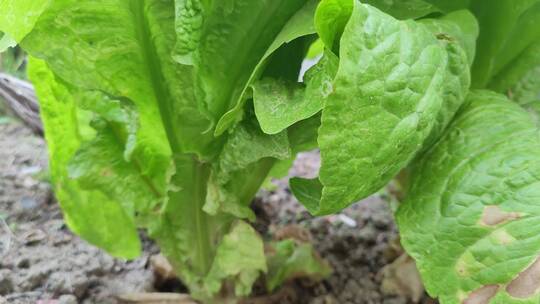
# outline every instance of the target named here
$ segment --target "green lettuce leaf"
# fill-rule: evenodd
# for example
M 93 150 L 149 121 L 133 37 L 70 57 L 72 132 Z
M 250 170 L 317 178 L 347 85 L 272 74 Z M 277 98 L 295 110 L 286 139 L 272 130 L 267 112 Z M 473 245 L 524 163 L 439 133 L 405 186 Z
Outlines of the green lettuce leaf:
M 493 71 L 494 75 L 498 74 L 503 68 L 509 65 L 513 61 L 520 56 L 525 49 L 533 44 L 537 44 L 540 39 L 540 30 L 538 27 L 538 21 L 540 17 L 540 1 L 537 0 L 532 2 L 531 6 L 523 12 L 515 22 L 511 32 L 497 56 L 497 60 Z
M 476 43 L 480 31 L 478 22 L 473 14 L 467 10 L 460 10 L 449 13 L 438 18 L 430 18 L 418 20 L 427 27 L 435 34 L 439 36 L 439 40 L 445 41 L 451 45 L 451 42 L 457 43 L 466 53 L 469 64 L 472 65 L 474 61 L 477 47 Z
M 173 58 L 178 62 L 183 64 L 192 65 L 194 61 L 193 57 L 199 45 L 204 23 L 205 13 L 211 6 L 210 0 L 175 0 L 175 16 L 176 44 L 173 53 Z
M 255 113 L 263 131 L 268 134 L 275 134 L 280 132 L 297 122 L 308 118 L 319 112 L 322 108 L 325 100 L 332 92 L 333 88 L 332 84 L 336 73 L 339 60 L 332 53 L 328 52 L 315 66 L 308 70 L 304 78 L 304 84 L 293 81 L 289 81 L 281 79 L 268 78 L 264 78 L 252 84 Z
M 328 49 L 333 51 L 337 55 L 339 51 L 341 35 L 342 34 L 350 19 L 353 9 L 354 4 L 357 0 L 325 0 L 320 2 L 315 15 L 315 27 L 320 38 Z
M 417 0 L 366 0 L 364 2 L 373 6 L 398 19 L 414 19 L 425 16 L 431 13 L 440 12 L 440 10 L 434 5 L 428 2 L 431 1 Z
M 537 101 L 540 97 L 540 42 L 537 42 L 529 47 L 517 58 L 496 76 L 490 83 L 490 88 L 498 92 L 507 94 L 509 98 L 522 105 L 526 105 Z
M 315 26 L 313 21 L 316 8 L 319 1 L 317 0 L 308 0 L 301 9 L 298 10 L 288 21 L 284 26 L 265 53 L 262 59 L 267 59 L 282 46 L 292 42 L 297 38 L 307 36 L 315 33 Z
M 424 143 L 424 150 L 428 149 L 433 143 L 437 141 L 466 98 L 471 82 L 470 66 L 473 62 L 476 46 L 476 42 L 479 32 L 478 24 L 474 16 L 469 11 L 463 10 L 459 10 L 436 19 L 425 19 L 418 21 L 425 25 L 433 34 L 437 36 L 440 45 L 446 49 L 448 56 L 448 63 L 444 77 L 443 89 L 441 93 L 444 101 L 442 107 L 437 116 L 435 124 L 429 136 Z
M 318 130 L 320 126 L 321 122 L 321 113 L 319 113 L 309 118 L 296 123 L 287 129 L 290 145 L 291 149 L 294 154 L 311 150 L 316 149 L 318 146 L 317 140 L 318 136 Z
M 540 210 L 538 202 L 540 194 L 540 158 L 537 152 L 540 148 L 540 138 L 536 121 L 524 110 L 501 95 L 486 91 L 474 91 L 469 96 L 467 102 L 438 143 L 421 159 L 412 165 L 411 184 L 407 198 L 397 211 L 397 217 L 402 243 L 407 251 L 416 261 L 427 290 L 432 296 L 440 298 L 441 303 L 538 303 L 540 295 L 537 291 L 539 270 L 540 238 L 537 214 Z
M 540 18 L 540 1 L 538 1 L 518 17 L 504 44 L 499 51 L 494 61 L 492 75 L 488 87 L 499 92 L 505 93 L 512 99 L 521 104 L 526 104 L 538 100 L 540 93 L 540 28 L 537 23 Z
M 20 42 L 27 34 L 31 32 L 36 22 L 40 16 L 52 0 L 0 0 L 0 11 L 2 15 L 0 19 L 0 31 L 7 35 L 2 38 L 7 40 L 9 36 L 10 41 Z
M 210 214 L 216 214 L 218 210 L 235 215 L 240 218 L 248 218 L 254 221 L 254 215 L 249 206 L 251 201 L 277 160 L 289 159 L 291 155 L 287 133 L 283 132 L 273 135 L 269 135 L 262 132 L 254 117 L 237 125 L 229 137 L 220 155 L 219 162 L 215 167 L 209 182 L 207 195 L 208 195 L 204 210 Z
M 310 35 L 302 36 L 282 46 L 275 51 L 271 55 L 259 68 L 262 72 L 258 77 L 259 71 L 256 71 L 256 74 L 249 83 L 253 83 L 257 77 L 262 78 L 274 78 L 296 82 L 299 80 L 303 64 L 309 50 L 309 48 L 317 36 L 312 34 Z M 252 97 L 249 88 L 246 92 L 246 97 Z
M 161 212 L 161 219 L 150 227 L 150 235 L 157 241 L 165 255 L 168 257 L 185 284 L 190 285 L 190 292 L 196 299 L 212 299 L 220 280 L 230 276 L 220 276 L 219 271 L 212 268 L 225 266 L 211 266 L 216 263 L 217 255 L 231 255 L 223 249 L 216 249 L 214 245 L 219 243 L 234 221 L 235 217 L 253 219 L 254 215 L 248 206 L 277 159 L 282 159 L 290 157 L 287 134 L 267 135 L 261 131 L 254 117 L 238 125 L 230 135 L 216 163 L 203 163 L 189 155 L 177 155 L 175 161 L 176 169 L 171 179 L 168 200 Z M 243 290 L 248 287 L 248 276 L 259 272 L 251 272 L 247 274 L 242 274 L 237 287 Z M 238 267 L 232 264 L 228 267 Z
M 323 0 L 320 3 L 316 13 L 315 24 L 318 33 L 321 39 L 328 48 L 337 54 L 339 53 L 340 41 L 341 35 L 349 21 L 356 0 Z M 423 0 L 367 0 L 362 2 L 370 5 L 398 19 L 411 19 L 418 18 L 436 12 L 440 11 L 435 5 Z
M 269 173 L 263 187 L 268 190 L 272 190 L 276 186 L 270 182 L 274 179 L 280 179 L 286 177 L 288 174 L 290 169 L 293 165 L 298 153 L 303 152 L 310 151 L 318 148 L 317 137 L 318 139 L 318 128 L 320 127 L 321 119 L 321 112 L 307 119 L 298 122 L 288 128 L 287 131 L 291 153 L 291 157 L 276 162 Z
M 163 207 L 156 212 L 154 220 L 149 223 L 149 234 L 159 245 L 162 253 L 166 256 L 173 266 L 177 274 L 190 289 L 190 293 L 194 298 L 204 300 L 212 299 L 213 295 L 204 287 L 204 279 L 210 269 L 216 250 L 215 246 L 232 223 L 233 218 L 222 215 L 212 216 L 202 210 L 205 202 L 207 185 L 211 169 L 209 164 L 201 163 L 192 155 L 177 155 L 174 160 L 175 169 L 171 177 L 168 192 L 168 198 Z
M 223 1 L 214 1 L 205 15 L 204 27 L 201 31 L 199 44 L 193 63 L 197 70 L 197 81 L 198 85 L 204 93 L 203 99 L 204 105 L 216 123 L 225 113 L 233 108 L 239 103 L 251 77 L 253 72 L 272 43 L 285 25 L 306 2 L 306 0 L 281 1 L 255 1 L 244 0 L 235 2 Z M 216 134 L 222 134 L 231 124 L 216 129 Z
M 138 114 L 135 108 L 128 99 L 111 97 L 99 92 L 78 92 L 72 88 L 75 93 L 74 97 L 78 100 L 78 105 L 94 116 L 90 123 L 95 132 L 81 146 L 68 165 L 69 177 L 80 182 L 85 189 L 101 191 L 122 204 L 128 214 L 135 215 L 141 220 L 153 213 L 165 199 L 167 176 L 161 172 L 152 175 L 144 171 L 141 163 L 144 159 L 140 149 L 136 149 L 138 125 Z
M 272 54 L 278 50 L 281 46 L 285 47 L 296 39 L 315 33 L 313 18 L 318 0 L 284 0 L 276 1 L 272 0 L 256 1 L 244 0 L 248 4 L 236 15 L 227 16 L 228 20 L 218 17 L 214 31 L 220 32 L 225 22 L 235 24 L 230 26 L 241 29 L 230 33 L 236 37 L 221 37 L 219 41 L 224 46 L 214 45 L 214 41 L 208 45 L 209 52 L 206 58 L 214 64 L 206 65 L 202 73 L 201 80 L 203 87 L 211 90 L 210 94 L 206 99 L 209 108 L 220 107 L 211 112 L 218 114 L 219 120 L 216 127 L 215 134 L 220 135 L 237 122 L 241 120 L 248 86 L 263 73 L 266 65 Z M 252 35 L 249 43 L 253 44 L 252 48 L 246 47 L 244 39 L 242 35 L 247 28 Z M 220 75 L 216 72 L 216 60 L 218 65 L 230 73 Z M 300 64 L 303 59 L 303 55 L 297 63 L 291 62 L 292 58 L 288 57 L 288 65 Z M 230 39 L 237 42 L 236 47 L 231 47 Z M 229 51 L 221 53 L 216 52 L 224 49 Z M 235 63 L 231 73 L 231 62 Z M 249 48 L 249 54 L 239 53 L 237 52 L 248 52 Z M 266 29 L 261 32 L 260 27 Z
M 137 154 L 129 159 L 125 159 L 125 153 L 129 151 L 125 144 L 126 140 L 121 126 L 102 120 L 95 120 L 92 124 L 97 131 L 95 138 L 82 144 L 68 165 L 69 178 L 78 181 L 83 189 L 92 190 L 99 190 L 106 194 L 112 199 L 121 203 L 126 213 L 133 217 L 137 214 L 144 216 L 153 212 L 154 208 L 164 199 L 164 186 L 142 172 L 140 160 Z
M 13 47 L 17 45 L 17 42 L 6 33 L 4 33 L 0 32 L 0 52 L 3 52 L 7 50 L 8 48 Z
M 65 220 L 70 229 L 93 244 L 105 249 L 114 256 L 128 258 L 136 258 L 140 253 L 140 243 L 133 219 L 133 212 L 126 208 L 118 201 L 99 191 L 87 190 L 85 184 L 69 178 L 68 169 L 68 164 L 82 145 L 81 136 L 78 131 L 79 123 L 78 113 L 74 99 L 67 88 L 57 80 L 45 62 L 31 58 L 29 69 L 29 76 L 34 82 L 35 89 L 40 98 L 41 116 L 44 124 L 50 157 L 50 169 L 55 192 L 64 213 Z
M 332 270 L 326 262 L 316 255 L 312 244 L 306 243 L 300 244 L 296 244 L 294 240 L 288 239 L 271 244 L 271 251 L 275 251 L 267 257 L 268 263 L 268 272 L 266 281 L 267 289 L 272 291 L 288 280 L 301 277 L 305 277 L 317 280 L 325 278 L 331 274 Z
M 214 293 L 220 292 L 224 279 L 229 279 L 235 282 L 235 294 L 238 296 L 246 296 L 250 294 L 252 286 L 261 273 L 267 272 L 267 268 L 263 241 L 256 231 L 248 224 L 242 221 L 238 221 L 233 226 L 228 234 L 224 237 L 217 250 L 216 256 L 211 269 L 205 281 L 206 287 Z
M 471 2 L 470 9 L 475 15 L 478 18 L 481 30 L 478 41 L 477 55 L 472 70 L 474 88 L 485 88 L 493 77 L 533 42 L 540 38 L 540 27 L 536 25 L 540 11 L 540 0 L 530 0 L 516 1 L 512 0 L 488 1 L 475 0 Z
M 462 95 L 467 86 L 467 77 L 461 75 L 462 71 L 454 71 L 454 67 L 467 67 L 467 58 L 463 50 L 456 54 L 448 54 L 445 42 L 441 42 L 425 25 L 410 21 L 399 21 L 375 8 L 355 1 L 351 17 L 341 37 L 340 61 L 333 92 L 325 101 L 318 141 L 321 150 L 322 164 L 319 181 L 296 180 L 290 181 L 293 191 L 312 214 L 326 214 L 334 212 L 378 190 L 413 159 L 430 135 L 443 128 L 461 102 Z M 459 93 L 453 102 L 445 103 L 445 94 L 457 89 Z M 449 73 L 453 81 L 445 84 Z M 306 188 L 314 192 L 306 194 Z M 303 202 L 302 198 L 310 199 Z M 320 9 L 326 7 L 321 4 Z
M 58 78 L 77 94 L 78 105 L 94 116 L 95 137 L 90 136 L 90 142 L 81 143 L 71 156 L 58 166 L 65 170 L 69 164 L 70 181 L 85 187 L 73 188 L 69 196 L 59 196 L 68 219 L 75 232 L 91 242 L 117 255 L 134 257 L 139 250 L 139 243 L 131 215 L 137 214 L 138 224 L 148 228 L 187 285 L 192 289 L 195 297 L 204 298 L 212 297 L 203 287 L 203 279 L 210 268 L 214 253 L 213 244 L 219 240 L 223 232 L 212 234 L 229 224 L 232 220 L 209 216 L 202 211 L 210 165 L 203 165 L 198 159 L 214 159 L 217 155 L 224 139 L 215 139 L 210 129 L 211 123 L 196 96 L 193 67 L 177 64 L 170 55 L 177 35 L 174 29 L 174 9 L 172 1 L 110 1 L 105 4 L 94 1 L 57 0 L 51 3 L 21 44 L 31 54 L 44 59 Z M 53 172 L 56 185 L 69 176 L 67 171 Z M 92 204 L 78 201 L 89 192 L 100 196 L 91 200 Z M 93 235 L 90 227 L 94 227 L 100 234 Z M 44 92 L 39 98 L 46 98 L 50 92 Z
M 472 1 L 477 1 L 477 0 L 424 0 L 427 2 L 433 5 L 443 12 L 448 13 L 453 11 L 465 9 L 469 7 Z M 483 0 L 479 0 L 478 1 L 482 1 Z
M 139 126 L 137 134 L 137 143 L 144 155 L 143 170 L 149 172 L 165 172 L 168 166 L 171 152 L 197 153 L 201 158 L 213 158 L 220 143 L 208 131 L 211 126 L 211 121 L 200 108 L 202 107 L 195 96 L 193 68 L 175 63 L 170 55 L 176 38 L 174 26 L 174 12 L 173 3 L 168 1 L 127 1 L 116 0 L 104 5 L 95 1 L 58 0 L 51 3 L 45 12 L 41 15 L 34 28 L 21 43 L 24 49 L 35 56 L 46 60 L 55 73 L 62 79 L 80 90 L 102 91 L 111 96 L 120 96 L 131 101 L 139 113 Z

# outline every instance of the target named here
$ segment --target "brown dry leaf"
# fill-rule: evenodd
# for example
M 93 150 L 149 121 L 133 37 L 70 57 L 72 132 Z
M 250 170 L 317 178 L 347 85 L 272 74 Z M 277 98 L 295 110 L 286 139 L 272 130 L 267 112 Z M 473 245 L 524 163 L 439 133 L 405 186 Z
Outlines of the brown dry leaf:
M 278 241 L 288 239 L 292 239 L 300 243 L 310 243 L 312 239 L 311 233 L 306 229 L 297 225 L 287 225 L 275 231 L 274 235 L 274 239 Z
M 386 266 L 381 270 L 382 280 L 382 292 L 391 295 L 399 295 L 407 298 L 416 303 L 418 303 L 424 294 L 424 287 L 421 280 L 420 275 L 416 267 L 414 260 L 406 254 L 403 254 L 394 261 L 394 262 Z
M 158 281 L 162 282 L 175 279 L 177 277 L 172 266 L 168 260 L 161 254 L 157 254 L 150 257 L 150 263 L 156 277 Z
M 400 243 L 400 239 L 399 237 L 395 237 L 389 241 L 388 246 L 383 252 L 383 256 L 389 261 L 393 261 L 395 260 L 404 253 L 404 249 L 402 247 Z
M 246 299 L 242 300 L 239 304 L 288 304 L 297 303 L 298 299 L 298 296 L 296 291 L 293 287 L 289 286 L 285 286 L 273 294 Z

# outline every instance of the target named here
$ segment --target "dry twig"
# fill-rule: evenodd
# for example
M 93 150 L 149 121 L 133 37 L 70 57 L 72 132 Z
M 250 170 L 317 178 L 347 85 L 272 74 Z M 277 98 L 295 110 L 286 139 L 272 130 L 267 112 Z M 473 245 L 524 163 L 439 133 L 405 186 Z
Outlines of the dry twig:
M 0 72 L 0 99 L 4 100 L 7 106 L 12 113 L 19 118 L 33 130 L 37 135 L 43 135 L 43 128 L 39 113 L 39 105 L 33 87 L 30 83 Z

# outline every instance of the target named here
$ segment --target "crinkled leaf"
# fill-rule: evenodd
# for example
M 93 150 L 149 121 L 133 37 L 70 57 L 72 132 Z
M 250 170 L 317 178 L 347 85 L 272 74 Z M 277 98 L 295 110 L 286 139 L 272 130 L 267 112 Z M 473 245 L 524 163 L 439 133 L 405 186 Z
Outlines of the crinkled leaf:
M 216 123 L 229 110 L 238 104 L 255 68 L 283 27 L 289 20 L 304 4 L 307 0 L 279 1 L 260 1 L 243 0 L 234 2 L 226 1 L 214 1 L 209 10 L 205 13 L 204 26 L 200 34 L 199 46 L 193 63 L 197 70 L 197 82 L 204 94 L 203 99 L 204 105 Z M 226 130 L 231 125 L 227 125 L 222 131 Z
M 213 65 L 207 65 L 208 75 L 207 80 L 203 79 L 203 83 L 211 82 L 219 85 L 212 92 L 212 96 L 206 100 L 210 107 L 221 107 L 218 112 L 222 115 L 215 129 L 216 136 L 222 133 L 242 118 L 246 90 L 251 82 L 262 74 L 268 60 L 274 52 L 284 45 L 298 38 L 315 33 L 313 21 L 317 0 L 272 1 L 268 0 L 260 1 L 244 0 L 250 3 L 250 7 L 255 6 L 250 12 L 247 6 L 243 14 L 249 15 L 249 25 L 243 25 L 250 29 L 249 33 L 254 33 L 251 41 L 254 45 L 249 54 L 237 53 L 248 51 L 242 36 L 234 38 L 241 38 L 237 48 L 232 48 L 225 37 L 220 43 L 224 44 L 223 48 L 231 50 L 217 57 L 219 65 L 229 72 L 225 75 L 209 74 L 217 68 Z M 232 22 L 238 27 L 243 26 L 238 22 L 239 17 L 231 16 L 237 19 L 227 19 L 227 22 Z M 231 71 L 230 62 L 235 62 L 234 67 L 240 71 L 233 71 L 231 78 Z M 292 58 L 289 58 L 289 65 L 301 64 L 302 58 L 298 58 L 298 63 L 291 62 Z M 265 24 L 266 18 L 271 18 L 270 27 Z M 227 88 L 228 83 L 234 83 L 234 87 Z M 265 27 L 264 31 L 256 30 L 261 26 Z M 246 29 L 242 28 L 238 33 L 242 33 Z M 212 58 L 218 55 L 210 54 Z M 224 83 L 220 78 L 226 78 Z M 261 12 L 258 16 L 255 12 Z M 227 60 L 226 56 L 232 57 Z
M 253 284 L 260 274 L 267 271 L 267 267 L 264 252 L 264 245 L 262 239 L 254 229 L 248 224 L 242 221 L 238 221 L 225 236 L 219 245 L 211 270 L 205 280 L 206 287 L 214 293 L 220 291 L 223 279 L 232 279 L 235 283 L 235 294 L 238 296 L 245 296 L 249 295 Z
M 49 151 L 51 175 L 56 195 L 63 210 L 66 222 L 73 231 L 90 242 L 106 250 L 114 256 L 129 258 L 134 258 L 140 254 L 140 244 L 131 213 L 123 207 L 120 202 L 100 191 L 86 190 L 85 185 L 69 178 L 67 168 L 70 161 L 81 145 L 80 135 L 77 129 L 79 124 L 76 106 L 72 96 L 66 87 L 56 81 L 55 76 L 44 62 L 32 58 L 28 74 L 34 82 L 35 89 L 40 99 L 41 116 L 44 124 L 46 137 Z
M 199 46 L 201 35 L 203 28 L 205 10 L 208 10 L 210 3 L 205 6 L 205 2 L 210 2 L 203 0 L 175 0 L 175 28 L 177 36 L 173 57 L 179 63 L 192 65 L 194 60 L 193 56 L 196 50 Z
M 219 209 L 243 218 L 247 217 L 253 219 L 253 215 L 248 206 L 251 200 L 269 173 L 276 159 L 288 159 L 291 155 L 286 131 L 272 135 L 264 134 L 254 118 L 250 118 L 239 124 L 230 135 L 220 155 L 219 162 L 210 180 L 205 211 L 215 215 Z
M 464 101 L 469 90 L 471 81 L 470 68 L 474 58 L 476 39 L 479 31 L 477 22 L 474 16 L 468 11 L 462 10 L 450 13 L 440 18 L 434 19 L 424 19 L 420 21 L 438 38 L 440 45 L 446 49 L 448 56 L 448 63 L 444 77 L 443 90 L 442 89 L 443 104 L 430 135 L 424 143 L 424 150 L 429 148 L 441 135 Z
M 202 211 L 210 166 L 201 164 L 197 158 L 210 159 L 217 155 L 223 139 L 215 139 L 211 131 L 211 122 L 196 96 L 193 67 L 177 64 L 170 55 L 176 39 L 174 27 L 174 9 L 172 1 L 143 0 L 123 1 L 119 0 L 95 1 L 55 0 L 40 17 L 34 29 L 20 44 L 30 53 L 45 59 L 57 76 L 81 95 L 80 106 L 107 123 L 121 126 L 121 132 L 115 132 L 109 127 L 99 127 L 94 143 L 84 145 L 71 167 L 73 175 L 85 181 L 85 187 L 94 187 L 109 193 L 93 200 L 92 209 L 83 206 L 72 212 L 82 218 L 93 216 L 89 223 L 100 229 L 113 231 L 106 240 L 114 243 L 115 249 L 134 253 L 131 235 L 137 236 L 132 222 L 127 224 L 123 218 L 114 219 L 115 213 L 122 212 L 128 221 L 127 212 L 133 212 L 128 201 L 122 203 L 129 208 L 123 211 L 119 204 L 107 214 L 108 224 L 100 223 L 100 212 L 109 212 L 98 204 L 119 196 L 136 200 L 135 204 L 148 212 L 138 215 L 154 218 L 144 223 L 170 259 L 184 282 L 189 285 L 195 297 L 203 299 L 212 297 L 203 287 L 202 279 L 210 268 L 214 250 L 212 245 L 222 236 L 217 227 L 226 227 L 230 220 L 209 216 Z M 143 191 L 141 182 L 147 183 L 146 177 L 156 182 L 164 194 L 169 175 L 173 174 L 168 191 L 168 199 L 162 209 L 154 208 L 154 200 L 147 200 L 153 193 L 146 186 L 146 195 L 137 196 Z M 123 115 L 114 104 L 118 101 L 127 101 L 138 115 Z M 92 99 L 94 93 L 109 98 L 106 102 Z M 173 172 L 169 170 L 172 152 L 175 156 Z M 107 184 L 112 178 L 109 173 L 119 177 L 114 184 Z M 113 143 L 113 133 L 120 134 L 121 140 Z M 112 244 L 93 242 L 106 248 Z M 85 193 L 73 191 L 73 195 L 81 196 Z M 105 172 L 105 178 L 100 179 L 96 176 Z M 74 226 L 75 231 L 79 232 L 81 228 Z M 134 170 L 141 174 L 135 177 Z M 101 171 L 109 167 L 112 171 Z M 132 137 L 137 140 L 133 146 Z
M 274 158 L 266 157 L 255 162 L 247 164 L 243 169 L 225 174 L 216 167 L 208 183 L 208 189 L 204 211 L 213 215 L 219 212 L 230 214 L 243 219 L 255 220 L 255 216 L 253 212 L 249 207 L 251 201 L 263 183 L 276 162 Z
M 442 303 L 535 303 L 539 302 L 538 259 L 540 252 L 540 238 L 538 221 L 540 186 L 540 157 L 537 152 L 540 148 L 540 137 L 536 123 L 527 112 L 501 95 L 486 91 L 475 91 L 470 94 L 467 102 L 439 142 L 420 160 L 412 166 L 412 178 L 408 196 L 397 212 L 397 217 L 402 243 L 407 251 L 416 261 L 428 291 L 432 296 L 439 297 Z
M 300 83 L 279 79 L 265 78 L 253 84 L 253 96 L 255 112 L 262 129 L 265 133 L 271 134 L 275 134 L 280 132 L 297 122 L 308 118 L 314 115 L 322 109 L 325 98 L 332 93 L 333 87 L 333 81 L 337 71 L 338 59 L 332 53 L 328 53 L 323 57 L 321 61 L 309 70 L 304 77 L 305 81 L 305 85 Z
M 173 2 L 153 0 L 149 1 L 137 0 L 131 1 L 111 0 L 105 5 L 97 1 L 56 0 L 50 4 L 46 11 L 40 17 L 33 30 L 20 45 L 29 53 L 46 60 L 56 74 L 65 81 L 81 90 L 101 91 L 111 96 L 119 96 L 129 99 L 139 111 L 139 127 L 137 137 L 144 160 L 141 164 L 144 170 L 150 172 L 165 172 L 169 164 L 170 150 L 196 153 L 204 157 L 212 157 L 217 143 L 209 130 L 212 121 L 199 109 L 201 105 L 195 97 L 193 68 L 175 63 L 171 56 L 176 36 L 174 25 L 174 11 Z
M 141 170 L 140 160 L 136 154 L 131 160 L 124 157 L 129 142 L 124 134 L 123 127 L 113 122 L 107 122 L 103 120 L 95 120 L 92 125 L 97 129 L 97 134 L 93 140 L 83 143 L 68 165 L 69 178 L 78 181 L 82 188 L 89 190 L 100 190 L 116 201 L 120 202 L 127 214 L 134 218 L 136 213 L 143 216 L 151 212 L 163 199 L 164 194 L 160 188 L 163 185 L 156 185 L 156 181 L 150 176 L 146 176 Z
M 353 5 L 356 0 L 322 0 L 320 3 L 316 11 L 315 18 L 315 25 L 318 34 L 326 47 L 338 54 L 339 51 L 341 35 L 350 19 L 353 9 Z
M 308 113 L 317 112 L 322 108 L 322 104 L 317 99 L 313 100 L 305 98 L 305 86 L 301 83 L 281 79 L 267 78 L 256 81 L 252 86 L 255 111 L 262 130 L 268 134 L 274 134 L 280 132 L 295 122 L 295 117 L 290 117 L 301 111 L 300 118 L 304 111 Z M 283 113 L 288 116 L 282 118 Z
M 8 35 L 3 37 L 3 38 L 18 42 L 22 41 L 25 36 L 30 32 L 31 32 L 37 20 L 49 4 L 50 0 L 0 0 L 0 14 L 3 18 L 0 18 L 0 32 L 4 32 Z
M 380 189 L 415 156 L 433 129 L 440 112 L 443 108 L 443 92 L 448 55 L 435 37 L 425 26 L 412 21 L 399 21 L 370 6 L 355 1 L 353 12 L 341 38 L 340 61 L 333 92 L 328 98 L 324 107 L 318 141 L 321 150 L 322 164 L 320 174 L 321 200 L 315 207 L 311 202 L 307 204 L 309 212 L 316 214 L 327 214 L 338 210 Z
M 114 129 L 117 139 L 117 145 L 123 146 L 123 157 L 126 161 L 130 161 L 136 147 L 137 139 L 136 137 L 139 126 L 138 112 L 130 100 L 122 97 L 114 97 L 108 96 L 100 92 L 85 91 L 79 92 L 71 88 L 78 105 L 82 109 L 93 114 L 93 117 L 89 117 L 89 125 L 92 125 L 92 118 L 100 119 L 107 122 L 109 128 Z M 160 186 L 164 187 L 164 182 Z
M 257 123 L 254 119 L 248 119 L 238 126 L 230 136 L 220 156 L 219 162 L 220 170 L 224 178 L 228 178 L 228 174 L 238 170 L 244 169 L 248 165 L 266 157 L 271 157 L 279 159 L 284 159 L 289 157 L 290 153 L 288 141 L 286 132 L 280 133 L 273 135 L 268 135 L 263 133 Z
M 331 274 L 331 269 L 329 265 L 316 254 L 312 245 L 307 243 L 300 244 L 296 244 L 294 240 L 288 239 L 272 244 L 271 250 L 275 252 L 267 257 L 269 269 L 266 282 L 268 291 L 272 291 L 287 281 L 296 278 L 304 277 L 319 280 L 324 278 Z
M 460 10 L 448 14 L 438 18 L 431 18 L 423 19 L 419 21 L 429 27 L 432 32 L 438 36 L 439 40 L 446 41 L 449 45 L 453 42 L 459 44 L 462 49 L 466 52 L 469 64 L 472 65 L 475 57 L 476 49 L 476 44 L 479 34 L 479 25 L 474 15 L 467 10 Z

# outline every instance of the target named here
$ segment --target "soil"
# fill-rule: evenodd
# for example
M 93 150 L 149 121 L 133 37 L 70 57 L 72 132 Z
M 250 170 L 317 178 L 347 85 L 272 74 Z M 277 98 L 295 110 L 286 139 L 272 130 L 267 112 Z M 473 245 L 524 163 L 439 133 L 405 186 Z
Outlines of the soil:
M 67 229 L 47 181 L 47 156 L 44 141 L 19 123 L 0 123 L 0 303 L 27 304 L 103 304 L 116 303 L 116 296 L 125 293 L 163 291 L 180 291 L 181 285 L 159 286 L 150 265 L 150 257 L 158 253 L 159 249 L 142 235 L 145 246 L 144 254 L 138 260 L 126 261 L 113 258 L 74 235 Z M 256 228 L 268 238 L 287 227 L 308 231 L 317 250 L 334 268 L 333 274 L 324 281 L 316 283 L 304 279 L 291 282 L 272 297 L 261 298 L 266 303 L 273 302 L 283 304 L 410 304 L 415 296 L 402 291 L 400 296 L 392 294 L 400 291 L 393 288 L 383 288 L 383 281 L 388 279 L 383 273 L 383 268 L 397 259 L 401 253 L 390 206 L 390 195 L 378 194 L 354 205 L 339 214 L 320 218 L 313 218 L 298 204 L 289 191 L 286 178 L 275 181 L 276 187 L 272 190 L 262 190 L 253 205 L 258 218 Z M 300 154 L 290 174 L 296 176 L 316 176 L 319 164 L 318 152 Z M 420 291 L 420 295 L 414 299 L 422 303 L 434 303 Z

